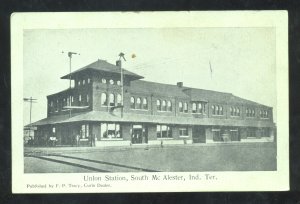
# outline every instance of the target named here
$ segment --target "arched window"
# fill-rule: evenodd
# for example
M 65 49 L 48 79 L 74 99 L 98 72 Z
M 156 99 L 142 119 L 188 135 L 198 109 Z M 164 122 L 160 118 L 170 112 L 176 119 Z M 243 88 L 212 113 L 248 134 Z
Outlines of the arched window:
M 262 112 L 262 111 L 261 109 L 259 113 L 261 118 L 263 117 Z
M 203 113 L 202 104 L 200 102 L 198 105 L 198 111 L 199 113 Z
M 112 86 L 114 84 L 114 80 L 112 79 L 111 78 L 109 82 Z
M 157 103 L 157 110 L 160 111 L 161 111 L 161 102 L 158 98 Z
M 186 101 L 184 104 L 184 112 L 187 113 L 188 111 L 188 105 Z
M 178 105 L 179 107 L 179 112 L 183 112 L 183 103 L 181 102 L 180 101 Z
M 121 85 L 121 83 L 119 79 L 117 82 L 117 85 Z
M 167 110 L 171 112 L 172 110 L 172 105 L 171 101 L 168 101 L 167 104 Z
M 166 101 L 164 99 L 162 102 L 162 111 L 166 111 L 167 109 Z
M 79 94 L 79 102 L 81 102 L 81 94 Z
M 269 112 L 265 111 L 265 118 L 268 118 L 268 113 Z
M 107 98 L 107 94 L 106 93 L 102 93 L 101 96 L 101 105 L 103 106 L 107 106 L 108 105 Z
M 135 108 L 140 109 L 142 108 L 141 100 L 142 99 L 138 97 L 136 103 L 137 103 L 137 107 Z
M 215 115 L 216 114 L 215 107 L 216 106 L 212 105 L 212 114 Z
M 82 84 L 85 85 L 85 80 L 83 80 Z
M 121 106 L 122 104 L 122 99 L 121 94 L 117 94 L 117 106 Z
M 90 78 L 88 78 L 88 83 L 90 83 Z
M 143 101 L 143 109 L 146 110 L 148 109 L 148 105 L 147 98 L 144 98 Z
M 236 107 L 233 107 L 233 115 L 236 116 Z
M 115 106 L 115 95 L 114 94 L 110 94 L 109 97 L 110 103 L 109 101 L 110 105 L 111 106 Z
M 232 117 L 233 113 L 233 107 L 230 107 L 230 114 Z
M 130 98 L 131 106 L 130 104 L 131 109 L 135 109 L 135 98 L 133 97 Z
M 102 78 L 101 82 L 105 84 L 106 84 L 106 79 L 104 78 Z
M 192 113 L 196 113 L 197 111 L 196 103 L 192 103 Z
M 217 116 L 218 114 L 219 116 L 219 106 L 216 106 L 215 110 L 216 109 L 216 111 L 215 111 Z
M 223 107 L 221 105 L 219 109 L 220 111 L 220 115 L 223 115 Z
M 241 109 L 237 108 L 237 116 L 240 116 L 240 110 Z
M 249 117 L 249 111 L 247 107 L 246 110 L 246 116 Z
M 252 115 L 250 116 L 255 117 L 255 111 L 256 110 L 252 109 Z
M 89 95 L 87 93 L 86 98 L 86 102 L 89 103 Z

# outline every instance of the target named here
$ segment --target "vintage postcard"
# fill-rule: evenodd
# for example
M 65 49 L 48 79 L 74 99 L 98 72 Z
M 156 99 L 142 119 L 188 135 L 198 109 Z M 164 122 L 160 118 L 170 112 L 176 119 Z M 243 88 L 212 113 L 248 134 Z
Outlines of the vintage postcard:
M 288 16 L 286 11 L 233 11 L 211 12 L 116 12 L 74 13 L 15 13 L 11 16 L 12 130 L 12 193 L 66 193 L 149 192 L 248 191 L 280 191 L 289 190 L 288 72 Z

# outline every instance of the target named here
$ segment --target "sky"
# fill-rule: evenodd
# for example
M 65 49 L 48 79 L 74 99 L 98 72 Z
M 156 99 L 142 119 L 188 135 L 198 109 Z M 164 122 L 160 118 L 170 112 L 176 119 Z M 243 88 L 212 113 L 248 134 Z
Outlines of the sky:
M 67 55 L 68 51 L 81 53 L 79 55 L 74 55 L 72 59 L 72 71 L 78 69 L 99 59 L 106 60 L 114 65 L 120 52 L 125 53 L 126 62 L 123 62 L 123 67 L 128 70 L 144 76 L 144 80 L 170 84 L 175 84 L 180 81 L 186 86 L 197 88 L 228 92 L 240 97 L 273 107 L 274 111 L 274 119 L 276 123 L 276 96 L 275 29 L 270 27 L 263 28 L 160 28 L 100 29 L 66 29 L 62 30 L 46 29 L 24 30 L 23 36 L 24 82 L 24 97 L 32 97 L 37 99 L 37 103 L 33 103 L 32 116 L 32 122 L 45 118 L 47 114 L 47 103 L 46 96 L 68 88 L 69 82 L 59 77 L 69 73 L 69 59 Z M 29 124 L 29 103 L 24 103 L 24 124 Z M 209 63 L 213 71 L 211 73 Z M 133 53 L 136 57 L 132 58 Z

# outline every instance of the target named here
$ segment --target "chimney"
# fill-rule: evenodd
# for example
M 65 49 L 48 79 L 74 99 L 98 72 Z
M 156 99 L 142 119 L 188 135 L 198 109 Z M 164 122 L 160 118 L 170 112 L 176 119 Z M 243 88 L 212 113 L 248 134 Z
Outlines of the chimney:
M 183 82 L 177 82 L 177 86 L 180 88 L 184 87 L 183 86 Z
M 116 66 L 121 67 L 121 60 L 117 60 L 116 62 Z

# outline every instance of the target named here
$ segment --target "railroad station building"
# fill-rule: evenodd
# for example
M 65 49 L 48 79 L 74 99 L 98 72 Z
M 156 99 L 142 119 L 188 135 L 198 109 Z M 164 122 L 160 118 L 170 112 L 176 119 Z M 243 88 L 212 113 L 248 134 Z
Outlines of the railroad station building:
M 122 68 L 123 80 L 121 80 L 121 63 L 120 59 L 114 65 L 104 60 L 98 60 L 86 66 L 61 77 L 61 79 L 72 80 L 74 86 L 65 90 L 47 96 L 47 117 L 30 125 L 36 127 L 35 134 L 36 145 L 45 145 L 50 137 L 55 137 L 58 145 L 73 145 L 75 138 L 79 138 L 79 146 L 88 145 L 93 143 L 97 146 L 152 144 L 176 144 L 246 142 L 271 142 L 275 140 L 276 127 L 273 121 L 273 111 L 271 107 L 238 97 L 230 93 L 226 93 L 189 87 L 180 82 L 171 85 L 142 80 L 144 77 Z

